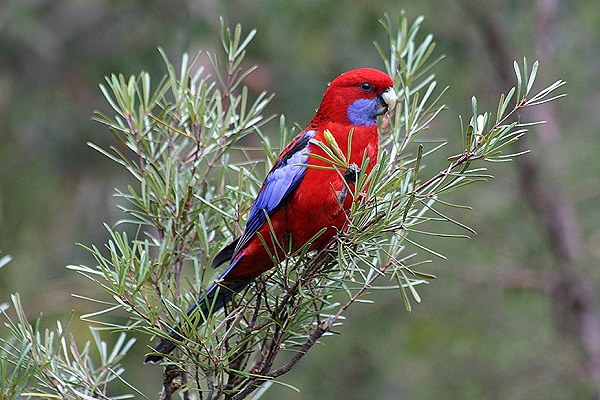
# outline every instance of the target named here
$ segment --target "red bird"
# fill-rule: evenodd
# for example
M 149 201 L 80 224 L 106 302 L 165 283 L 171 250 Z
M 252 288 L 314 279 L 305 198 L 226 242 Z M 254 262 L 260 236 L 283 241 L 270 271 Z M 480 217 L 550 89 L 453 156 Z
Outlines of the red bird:
M 353 199 L 348 194 L 348 187 L 356 183 L 356 175 L 365 155 L 370 161 L 366 173 L 370 172 L 377 159 L 378 141 L 377 117 L 393 107 L 397 99 L 391 77 L 376 69 L 364 68 L 346 72 L 337 77 L 326 90 L 319 108 L 311 123 L 290 142 L 282 152 L 267 176 L 251 209 L 245 230 L 241 236 L 218 253 L 212 263 L 213 268 L 227 261 L 231 261 L 225 272 L 188 311 L 188 315 L 196 313 L 199 306 L 204 317 L 208 311 L 215 312 L 259 275 L 274 266 L 271 256 L 277 250 L 280 258 L 284 257 L 283 252 L 274 248 L 271 238 L 273 233 L 285 249 L 297 249 L 306 243 L 323 228 L 328 228 L 311 245 L 311 250 L 321 250 L 328 244 L 338 230 L 345 224 Z M 332 167 L 330 163 L 308 155 L 315 154 L 325 157 L 325 152 L 310 140 L 314 139 L 326 143 L 324 133 L 329 130 L 348 159 L 347 148 L 350 130 L 352 133 L 351 153 L 347 163 L 352 166 L 342 174 L 336 170 L 308 167 L 305 165 Z M 156 354 L 150 354 L 144 362 L 158 362 L 175 348 L 174 342 L 161 339 L 155 348 Z M 178 326 L 168 334 L 176 341 L 184 340 Z M 271 227 L 264 213 L 269 216 Z M 265 242 L 267 250 L 259 235 Z

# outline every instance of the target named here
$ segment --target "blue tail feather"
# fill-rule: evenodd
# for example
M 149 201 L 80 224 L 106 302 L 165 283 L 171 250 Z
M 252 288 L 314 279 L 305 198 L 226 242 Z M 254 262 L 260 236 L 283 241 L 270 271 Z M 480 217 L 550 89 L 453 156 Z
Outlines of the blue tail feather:
M 241 292 L 249 283 L 245 281 L 236 281 L 225 283 L 217 281 L 207 290 L 205 295 L 201 296 L 199 300 L 187 311 L 187 316 L 192 316 L 200 312 L 198 326 L 202 325 L 205 321 L 205 317 L 210 313 L 214 313 L 222 309 L 228 301 L 230 301 L 234 294 Z M 163 359 L 163 355 L 171 353 L 176 347 L 175 342 L 161 338 L 154 349 L 157 354 L 151 354 L 146 357 L 144 363 L 155 363 L 159 362 Z M 180 324 L 169 332 L 169 337 L 176 341 L 181 341 L 185 338 L 181 335 Z

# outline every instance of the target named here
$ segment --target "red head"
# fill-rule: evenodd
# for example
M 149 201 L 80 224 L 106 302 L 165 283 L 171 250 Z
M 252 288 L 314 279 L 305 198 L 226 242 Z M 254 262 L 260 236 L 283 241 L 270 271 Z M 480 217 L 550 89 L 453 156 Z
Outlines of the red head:
M 332 81 L 325 93 L 322 102 L 316 115 L 310 126 L 326 122 L 357 126 L 363 125 L 370 126 L 376 124 L 376 117 L 384 113 L 395 104 L 397 98 L 393 89 L 393 81 L 388 75 L 378 70 L 369 68 L 363 68 L 345 72 Z

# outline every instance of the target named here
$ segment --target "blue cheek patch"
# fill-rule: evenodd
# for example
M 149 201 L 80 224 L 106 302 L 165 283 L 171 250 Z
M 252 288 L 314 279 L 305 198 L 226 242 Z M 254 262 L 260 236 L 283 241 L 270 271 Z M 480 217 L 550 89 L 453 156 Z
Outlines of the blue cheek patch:
M 348 108 L 347 114 L 348 118 L 353 125 L 358 126 L 362 125 L 369 126 L 376 124 L 377 113 L 376 113 L 378 101 L 376 97 L 373 99 L 359 99 L 352 103 Z

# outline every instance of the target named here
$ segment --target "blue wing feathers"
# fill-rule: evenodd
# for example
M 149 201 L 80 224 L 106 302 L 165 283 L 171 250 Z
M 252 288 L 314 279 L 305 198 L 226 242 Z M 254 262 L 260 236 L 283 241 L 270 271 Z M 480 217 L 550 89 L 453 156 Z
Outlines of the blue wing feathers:
M 275 164 L 267 176 L 251 209 L 246 227 L 236 246 L 232 257 L 236 256 L 252 238 L 267 220 L 264 211 L 270 216 L 288 195 L 296 189 L 302 180 L 307 167 L 300 164 L 306 164 L 308 158 L 309 148 L 309 141 L 317 132 L 313 130 L 308 130 L 301 133 L 288 145 Z

